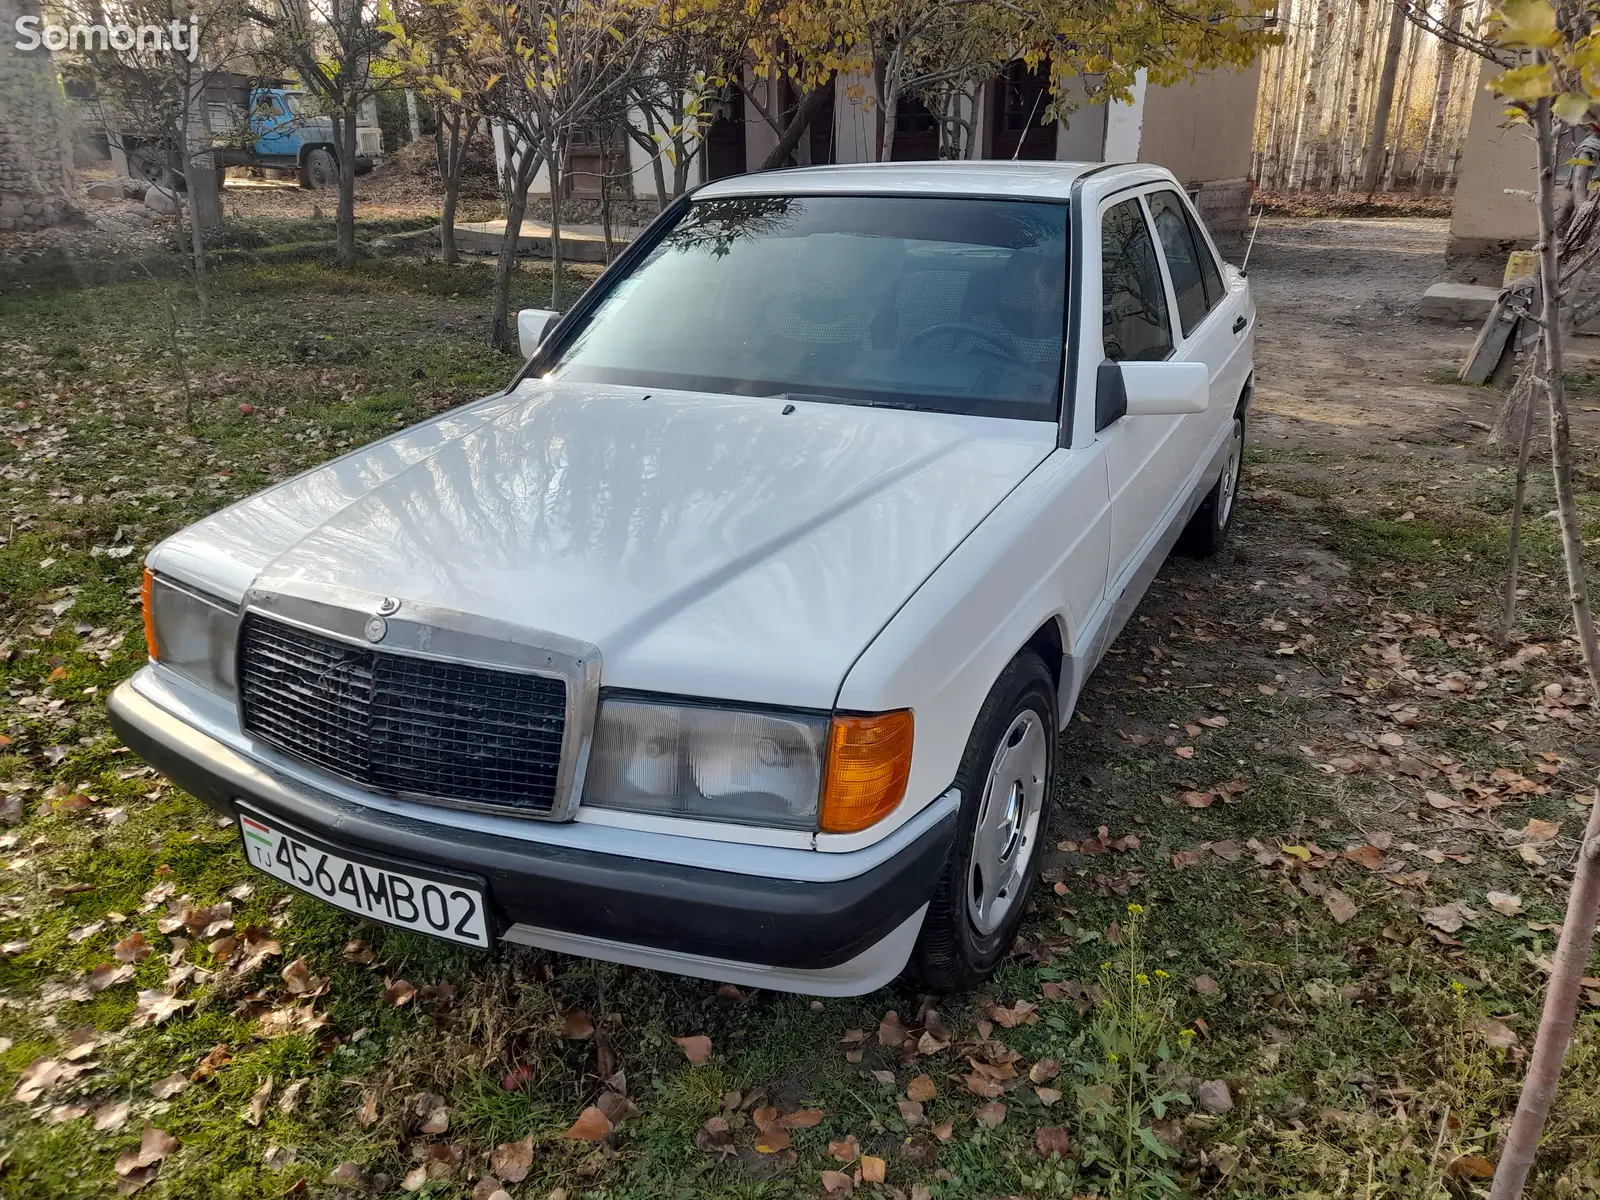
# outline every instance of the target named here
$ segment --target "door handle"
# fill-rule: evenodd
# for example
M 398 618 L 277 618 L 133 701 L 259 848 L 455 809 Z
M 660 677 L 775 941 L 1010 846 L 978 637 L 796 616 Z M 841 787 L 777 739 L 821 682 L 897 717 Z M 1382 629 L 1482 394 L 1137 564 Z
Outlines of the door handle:
M 1236 319 L 1232 327 L 1233 333 L 1237 335 L 1242 332 L 1247 328 L 1249 323 L 1246 317 L 1240 314 Z

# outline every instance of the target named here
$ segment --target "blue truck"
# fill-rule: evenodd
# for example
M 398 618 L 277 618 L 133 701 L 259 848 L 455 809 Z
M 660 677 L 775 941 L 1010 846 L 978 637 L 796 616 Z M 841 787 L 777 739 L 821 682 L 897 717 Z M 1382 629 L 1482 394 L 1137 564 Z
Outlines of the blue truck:
M 313 95 L 289 85 L 230 84 L 226 76 L 205 91 L 204 108 L 217 167 L 253 166 L 294 172 L 302 187 L 323 188 L 337 186 L 339 149 L 333 119 L 320 113 Z M 112 135 L 113 150 L 120 149 L 125 157 L 126 173 L 166 187 L 183 187 L 182 156 L 166 137 L 125 130 Z M 358 174 L 370 170 L 382 155 L 382 141 L 373 104 L 358 113 L 355 166 Z

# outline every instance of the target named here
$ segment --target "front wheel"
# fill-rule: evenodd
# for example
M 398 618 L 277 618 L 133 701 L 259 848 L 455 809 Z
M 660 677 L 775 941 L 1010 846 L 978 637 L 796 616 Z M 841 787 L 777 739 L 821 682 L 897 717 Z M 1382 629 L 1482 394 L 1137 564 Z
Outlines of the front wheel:
M 1193 515 L 1180 536 L 1177 546 L 1179 552 L 1192 557 L 1211 557 L 1218 553 L 1224 544 L 1236 509 L 1241 478 L 1245 431 L 1244 417 L 1240 413 L 1233 420 L 1224 467 L 1216 483 Z
M 337 181 L 337 165 L 332 153 L 323 149 L 315 149 L 307 156 L 305 166 L 305 177 L 307 185 L 313 189 L 321 190 L 335 185 Z
M 912 959 L 912 969 L 923 987 L 938 994 L 972 990 L 990 976 L 1010 949 L 1025 913 L 1049 819 L 1058 732 L 1056 689 L 1048 669 L 1038 654 L 1026 649 L 1010 662 L 983 703 L 955 780 L 961 796 L 957 836 L 927 912 Z

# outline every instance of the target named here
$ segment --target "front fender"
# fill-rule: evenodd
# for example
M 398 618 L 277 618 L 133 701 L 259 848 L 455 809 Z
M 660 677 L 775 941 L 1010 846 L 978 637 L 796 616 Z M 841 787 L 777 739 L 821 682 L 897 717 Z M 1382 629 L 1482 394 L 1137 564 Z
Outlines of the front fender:
M 1035 468 L 953 552 L 905 604 L 851 667 L 839 694 L 838 707 L 846 711 L 879 711 L 910 707 L 916 720 L 913 756 L 904 809 L 868 832 L 874 839 L 911 815 L 923 800 L 940 795 L 954 777 L 980 707 L 1004 667 L 1039 629 L 1054 621 L 1060 631 L 1063 657 L 1060 667 L 1060 717 L 1065 723 L 1091 664 L 1083 637 L 1103 600 L 1110 546 L 1108 490 L 1104 454 L 1094 444 L 1081 450 L 1058 449 Z M 819 835 L 818 848 L 831 843 L 834 835 Z

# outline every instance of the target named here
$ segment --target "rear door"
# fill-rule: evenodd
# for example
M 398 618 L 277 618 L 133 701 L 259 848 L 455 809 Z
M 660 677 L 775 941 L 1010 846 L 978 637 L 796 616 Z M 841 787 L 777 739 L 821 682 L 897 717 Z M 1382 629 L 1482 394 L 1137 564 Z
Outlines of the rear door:
M 1146 197 L 1170 284 L 1178 334 L 1177 359 L 1206 363 L 1212 383 L 1208 412 L 1181 417 L 1181 433 L 1192 473 L 1207 463 L 1230 427 L 1233 410 L 1244 381 L 1249 357 L 1245 350 L 1249 325 L 1241 310 L 1242 289 L 1229 288 L 1213 250 L 1188 202 L 1173 188 L 1157 188 Z

